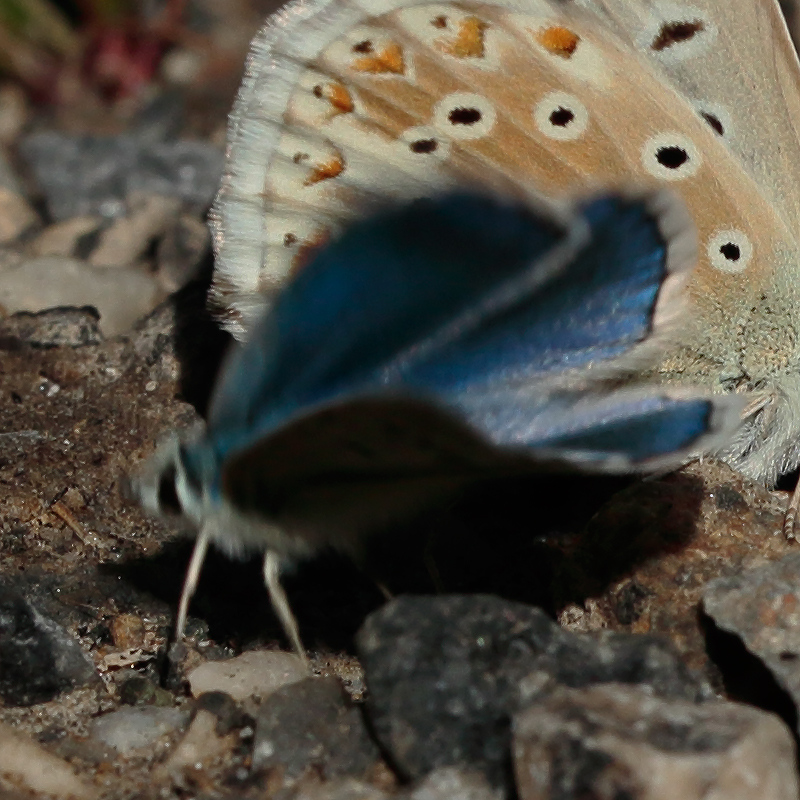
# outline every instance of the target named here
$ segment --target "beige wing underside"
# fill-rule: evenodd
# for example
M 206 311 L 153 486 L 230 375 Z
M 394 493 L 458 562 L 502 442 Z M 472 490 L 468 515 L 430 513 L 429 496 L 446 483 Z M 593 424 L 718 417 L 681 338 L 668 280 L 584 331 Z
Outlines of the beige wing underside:
M 353 3 L 290 6 L 257 40 L 232 124 L 229 169 L 216 209 L 216 237 L 219 256 L 213 296 L 232 330 L 242 334 L 288 277 L 349 220 L 390 202 L 468 186 L 524 196 L 533 193 L 570 200 L 613 187 L 669 185 L 683 197 L 697 226 L 701 256 L 690 288 L 695 311 L 660 370 L 667 378 L 719 385 L 771 374 L 797 362 L 792 311 L 796 297 L 798 246 L 793 233 L 797 212 L 791 186 L 800 160 L 791 121 L 796 98 L 796 64 L 781 22 L 765 4 L 736 4 L 752 29 L 739 60 L 752 65 L 752 52 L 774 41 L 776 50 L 760 60 L 756 88 L 771 87 L 761 114 L 789 131 L 760 152 L 756 144 L 758 121 L 738 111 L 753 108 L 751 74 L 733 58 L 723 5 L 718 20 L 705 8 L 701 30 L 659 50 L 668 24 L 644 4 L 593 2 L 593 10 L 538 0 L 516 4 L 404 4 L 372 19 Z M 690 75 L 701 73 L 700 62 L 728 68 L 729 111 Z M 777 163 L 780 180 L 769 183 Z M 641 55 L 649 40 L 651 55 Z

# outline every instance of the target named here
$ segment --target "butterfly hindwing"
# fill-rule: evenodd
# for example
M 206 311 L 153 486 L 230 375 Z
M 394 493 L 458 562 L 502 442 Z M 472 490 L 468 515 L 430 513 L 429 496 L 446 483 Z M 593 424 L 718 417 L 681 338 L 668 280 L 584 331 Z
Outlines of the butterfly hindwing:
M 800 163 L 795 155 L 800 151 L 797 128 L 800 117 L 800 89 L 797 56 L 779 6 L 772 0 L 755 0 L 734 5 L 706 0 L 681 3 L 651 0 L 578 0 L 579 5 L 599 14 L 614 31 L 640 53 L 696 108 L 759 186 L 792 231 L 800 230 Z

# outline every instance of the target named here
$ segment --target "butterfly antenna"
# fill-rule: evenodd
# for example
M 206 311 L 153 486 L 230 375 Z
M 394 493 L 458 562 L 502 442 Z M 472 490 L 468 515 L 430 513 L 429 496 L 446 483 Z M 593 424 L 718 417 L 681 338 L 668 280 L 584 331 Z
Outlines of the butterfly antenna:
M 281 623 L 285 633 L 304 665 L 308 668 L 309 664 L 307 655 L 300 638 L 299 631 L 296 619 L 291 610 L 288 599 L 280 582 L 280 558 L 274 550 L 267 549 L 264 559 L 263 572 L 266 587 L 268 591 L 273 608 Z
M 180 643 L 183 639 L 188 613 L 189 604 L 196 591 L 200 573 L 207 551 L 210 538 L 210 532 L 207 526 L 203 526 L 198 534 L 185 577 L 179 602 L 178 613 L 174 634 L 176 644 Z

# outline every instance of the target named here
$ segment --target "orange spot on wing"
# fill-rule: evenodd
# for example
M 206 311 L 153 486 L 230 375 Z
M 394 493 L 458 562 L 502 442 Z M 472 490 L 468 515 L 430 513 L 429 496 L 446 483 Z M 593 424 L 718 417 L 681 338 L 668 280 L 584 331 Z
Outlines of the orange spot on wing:
M 555 55 L 568 59 L 573 55 L 580 41 L 580 37 L 575 33 L 567 28 L 562 26 L 552 26 L 540 30 L 536 33 L 536 37 L 540 44 L 547 50 Z
M 327 98 L 337 113 L 350 113 L 354 110 L 354 105 L 352 97 L 348 90 L 342 84 L 331 84 L 328 88 Z
M 351 95 L 347 88 L 341 84 L 337 83 L 331 83 L 324 86 L 321 84 L 315 86 L 312 91 L 315 97 L 326 100 L 331 107 L 331 117 L 341 113 L 349 113 L 353 111 L 354 107 L 354 103 Z
M 399 44 L 389 43 L 378 52 L 374 52 L 366 56 L 355 59 L 352 66 L 358 71 L 377 74 L 384 73 L 403 74 L 405 69 L 403 57 L 403 51 Z
M 475 16 L 469 16 L 460 21 L 456 38 L 442 39 L 436 40 L 436 47 L 445 54 L 460 58 L 483 58 L 485 54 L 484 41 L 484 31 L 487 24 Z
M 304 186 L 311 186 L 322 181 L 334 178 L 343 172 L 345 167 L 345 163 L 343 157 L 338 154 L 333 156 L 328 160 L 313 166 L 303 183 Z

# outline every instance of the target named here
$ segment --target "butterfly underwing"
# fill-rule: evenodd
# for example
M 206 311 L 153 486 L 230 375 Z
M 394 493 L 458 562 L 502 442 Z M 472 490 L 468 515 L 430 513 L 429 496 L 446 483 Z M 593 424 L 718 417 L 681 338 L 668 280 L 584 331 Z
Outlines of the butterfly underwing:
M 736 398 L 671 387 L 625 387 L 625 376 L 654 362 L 683 323 L 686 311 L 685 285 L 696 259 L 694 228 L 681 201 L 664 191 L 646 196 L 604 196 L 568 212 L 534 200 L 459 193 L 390 205 L 366 220 L 353 222 L 288 282 L 245 343 L 233 348 L 217 382 L 205 434 L 164 448 L 136 482 L 136 491 L 146 508 L 159 512 L 163 492 L 177 496 L 182 512 L 201 529 L 179 613 L 179 632 L 209 540 L 234 555 L 265 550 L 265 575 L 274 605 L 297 652 L 303 652 L 296 626 L 278 581 L 280 564 L 331 547 L 357 557 L 365 535 L 483 477 L 551 469 L 621 473 L 674 466 L 693 454 L 718 446 L 738 426 L 742 405 Z
M 273 16 L 255 39 L 231 122 L 227 170 L 213 216 L 218 258 L 213 298 L 226 328 L 243 337 L 286 280 L 308 263 L 313 251 L 380 202 L 430 196 L 459 187 L 483 186 L 510 198 L 537 192 L 556 200 L 571 200 L 605 188 L 670 185 L 684 200 L 700 236 L 697 263 L 688 286 L 689 314 L 658 360 L 630 373 L 630 383 L 699 386 L 715 393 L 743 393 L 749 400 L 743 428 L 720 454 L 745 474 L 769 484 L 800 461 L 800 339 L 797 326 L 800 212 L 800 68 L 776 2 L 765 0 L 675 2 L 668 0 L 504 0 L 433 3 L 410 0 L 298 0 Z

